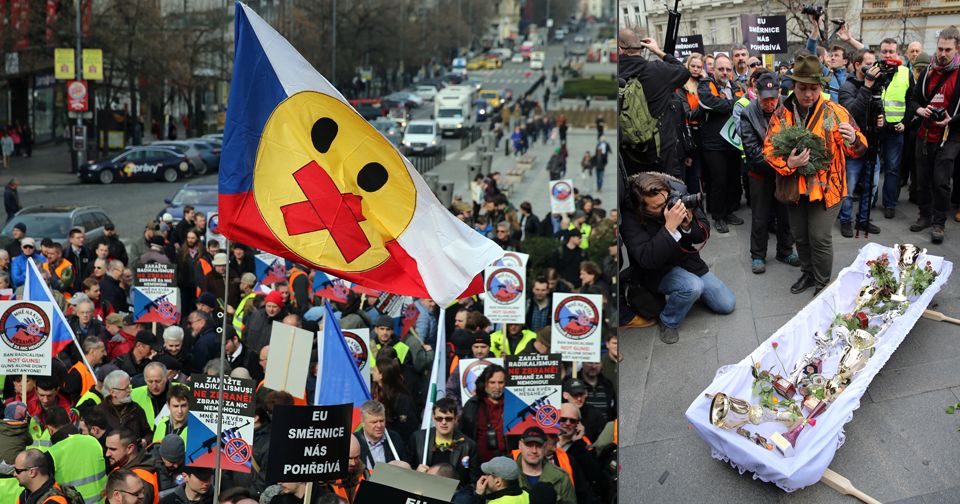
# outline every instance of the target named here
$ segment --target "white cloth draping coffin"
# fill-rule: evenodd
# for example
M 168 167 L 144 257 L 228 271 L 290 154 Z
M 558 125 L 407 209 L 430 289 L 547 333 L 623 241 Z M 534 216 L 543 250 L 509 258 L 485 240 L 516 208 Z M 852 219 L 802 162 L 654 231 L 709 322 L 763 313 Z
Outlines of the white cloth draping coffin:
M 845 439 L 843 426 L 853 418 L 853 412 L 860 407 L 860 399 L 874 377 L 905 338 L 931 301 L 948 280 L 954 264 L 939 257 L 928 255 L 919 257 L 917 264 L 920 268 L 929 260 L 939 274 L 934 282 L 919 298 L 913 299 L 906 311 L 878 336 L 874 355 L 839 396 L 818 418 L 815 426 L 807 425 L 798 437 L 794 456 L 785 459 L 776 449 L 769 451 L 732 431 L 716 427 L 709 422 L 710 399 L 704 395 L 719 392 L 757 404 L 760 398 L 753 397 L 751 368 L 754 362 L 760 362 L 762 368 L 784 376 L 789 375 L 797 361 L 814 346 L 813 333 L 826 331 L 837 313 L 848 313 L 853 310 L 858 289 L 869 283 L 867 260 L 876 259 L 885 251 L 896 274 L 897 252 L 892 248 L 870 243 L 862 248 L 853 264 L 843 269 L 835 281 L 748 356 L 738 363 L 720 368 L 711 384 L 691 404 L 685 414 L 692 426 L 711 447 L 713 458 L 728 461 L 741 472 L 752 471 L 755 479 L 774 483 L 784 490 L 790 492 L 818 482 Z M 836 372 L 842 350 L 841 345 L 835 345 L 823 363 L 822 375 L 829 380 Z M 748 424 L 744 427 L 769 439 L 774 432 L 786 432 L 787 426 L 778 423 Z M 778 343 L 777 354 L 788 369 L 783 370 L 772 346 L 773 341 Z

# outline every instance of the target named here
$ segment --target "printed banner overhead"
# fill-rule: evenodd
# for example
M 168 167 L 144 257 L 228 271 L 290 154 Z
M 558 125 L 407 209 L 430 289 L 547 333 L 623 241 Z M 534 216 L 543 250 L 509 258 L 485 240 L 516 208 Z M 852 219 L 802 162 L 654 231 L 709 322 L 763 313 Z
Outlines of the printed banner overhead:
M 551 209 L 551 213 L 569 213 L 575 211 L 574 190 L 573 180 L 569 179 L 549 181 L 549 186 Z
M 0 375 L 23 375 L 21 374 L 51 376 L 53 343 L 52 340 L 52 304 L 48 302 L 10 301 L 0 301 L 0 354 Z
M 327 481 L 339 479 L 345 476 L 348 468 L 351 428 L 352 404 L 325 406 L 276 406 L 272 415 L 270 441 L 270 452 L 281 455 L 268 458 L 267 477 L 270 481 L 294 482 Z
M 512 267 L 502 267 L 492 266 L 485 269 L 485 292 L 484 314 L 492 323 L 524 323 L 526 314 L 526 285 L 525 270 Z
M 504 397 L 504 432 L 509 435 L 520 435 L 529 427 L 538 426 L 548 433 L 557 433 L 560 415 L 560 406 L 562 401 L 561 377 L 560 372 L 561 358 L 559 354 L 531 354 L 504 357 L 506 373 Z
M 71 80 L 76 77 L 75 66 L 75 50 L 70 48 L 56 48 L 54 51 L 54 57 L 55 79 L 60 80 Z
M 693 53 L 705 54 L 705 49 L 702 35 L 696 34 L 697 35 L 679 36 L 676 45 L 676 50 L 681 58 L 685 58 Z
M 134 315 L 136 323 L 158 323 L 168 325 L 179 323 L 181 312 L 179 305 L 179 289 L 175 287 L 138 287 L 133 287 Z
M 433 299 L 443 306 L 460 297 L 482 292 L 481 270 L 504 254 L 501 248 L 459 221 L 439 202 L 412 164 L 350 106 L 346 99 L 279 34 L 245 4 L 237 3 L 235 21 L 235 62 L 229 102 L 238 105 L 227 108 L 222 164 L 219 176 L 219 208 L 224 236 L 373 289 Z
M 252 466 L 254 427 L 253 423 L 254 411 L 254 382 L 250 380 L 226 377 L 224 383 L 222 433 L 220 440 L 221 450 L 221 467 L 225 470 L 250 473 Z M 215 468 L 216 456 L 219 377 L 200 374 L 192 374 L 193 383 L 192 394 L 189 407 L 185 463 L 189 466 Z
M 458 365 L 460 381 L 461 399 L 461 404 L 466 404 L 467 401 L 476 394 L 476 380 L 486 367 L 492 364 L 503 366 L 503 358 L 491 357 L 483 359 L 460 359 Z
M 82 49 L 83 78 L 87 80 L 103 80 L 103 54 L 102 49 Z
M 761 16 L 746 14 L 741 14 L 741 25 L 744 41 L 751 54 L 782 54 L 788 51 L 786 16 Z
M 554 293 L 553 298 L 553 327 L 551 345 L 551 352 L 562 354 L 564 361 L 591 362 L 600 362 L 600 349 L 602 342 L 602 296 L 594 294 L 566 294 Z

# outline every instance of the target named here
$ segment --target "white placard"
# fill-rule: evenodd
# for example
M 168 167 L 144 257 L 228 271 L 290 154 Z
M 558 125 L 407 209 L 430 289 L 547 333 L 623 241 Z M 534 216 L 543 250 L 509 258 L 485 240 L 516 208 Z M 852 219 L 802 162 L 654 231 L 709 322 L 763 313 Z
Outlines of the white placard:
M 551 208 L 551 213 L 570 213 L 575 211 L 574 192 L 574 184 L 572 179 L 562 179 L 549 182 L 549 189 Z
M 497 266 L 505 266 L 514 267 L 523 270 L 525 270 L 528 263 L 529 255 L 521 252 L 507 251 L 501 258 L 492 265 Z
M 594 294 L 568 294 L 554 293 L 553 298 L 553 304 L 551 353 L 561 353 L 564 361 L 591 362 L 600 362 L 600 350 L 602 342 L 602 296 Z
M 476 380 L 485 368 L 492 364 L 503 366 L 503 359 L 496 357 L 491 357 L 482 359 L 460 359 L 458 365 L 461 395 L 461 404 L 464 404 L 476 394 L 475 385 Z
M 219 216 L 218 212 L 210 212 L 207 218 L 206 243 L 210 243 L 212 241 L 216 241 L 220 243 L 220 248 L 222 252 L 231 253 L 226 248 L 227 244 L 226 239 L 223 235 L 219 233 Z
M 485 269 L 484 282 L 485 291 L 484 316 L 494 323 L 524 323 L 525 319 L 526 297 L 526 286 L 525 269 L 503 266 L 490 266 Z
M 18 301 L 0 301 L 0 375 L 20 375 L 25 374 L 47 376 L 51 375 L 52 359 L 52 345 L 53 333 L 52 304 L 48 302 Z
M 312 332 L 274 321 L 272 327 L 270 342 L 270 348 L 265 373 L 264 386 L 274 390 L 285 391 L 298 398 L 305 398 L 305 388 L 314 336 Z

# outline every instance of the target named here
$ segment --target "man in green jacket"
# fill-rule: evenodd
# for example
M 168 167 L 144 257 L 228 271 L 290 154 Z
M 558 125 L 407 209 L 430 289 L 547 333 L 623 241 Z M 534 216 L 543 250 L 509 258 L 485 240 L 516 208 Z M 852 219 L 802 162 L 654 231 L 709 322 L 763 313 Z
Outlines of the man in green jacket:
M 553 487 L 557 496 L 557 504 L 576 504 L 577 502 L 573 486 L 567 474 L 556 466 L 546 461 L 543 446 L 546 440 L 546 435 L 541 428 L 535 426 L 525 429 L 519 444 L 520 453 L 517 461 L 521 474 L 519 479 L 521 488 L 528 492 L 538 483 L 546 483 Z

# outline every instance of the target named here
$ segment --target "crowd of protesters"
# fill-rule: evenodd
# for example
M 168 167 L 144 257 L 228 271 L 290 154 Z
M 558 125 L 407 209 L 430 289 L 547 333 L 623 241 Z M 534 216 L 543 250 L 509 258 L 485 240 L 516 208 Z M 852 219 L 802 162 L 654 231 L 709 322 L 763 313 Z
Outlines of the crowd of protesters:
M 271 416 L 276 405 L 312 403 L 316 376 L 308 378 L 302 398 L 262 386 L 274 322 L 316 331 L 324 300 L 313 289 L 313 270 L 296 264 L 287 269 L 287 280 L 263 286 L 256 275 L 255 250 L 237 243 L 225 251 L 217 240 L 207 240 L 206 217 L 187 205 L 179 223 L 168 214 L 150 223 L 125 247 L 113 225 L 106 225 L 103 238 L 87 244 L 82 228 L 70 230 L 67 244 L 32 235 L 27 225 L 16 225 L 11 243 L 0 254 L 0 285 L 21 297 L 33 259 L 77 340 L 53 358 L 52 376 L 1 376 L 6 410 L 0 428 L 0 502 L 48 502 L 47 498 L 78 492 L 87 503 L 103 495 L 107 502 L 188 503 L 212 501 L 213 471 L 184 465 L 185 444 L 193 373 L 252 379 L 257 385 L 251 474 L 224 471 L 219 502 L 302 502 L 305 484 L 270 481 L 266 472 L 269 447 Z M 483 295 L 465 298 L 442 311 L 431 299 L 411 299 L 404 316 L 394 318 L 377 310 L 377 296 L 352 292 L 332 303 L 342 328 L 370 328 L 373 400 L 361 405 L 362 426 L 351 439 L 349 474 L 344 480 L 315 484 L 312 502 L 353 502 L 359 484 L 380 463 L 391 463 L 460 480 L 455 503 L 525 501 L 569 503 L 606 503 L 615 501 L 617 345 L 616 330 L 617 212 L 603 209 L 601 200 L 577 193 L 575 213 L 536 216 L 529 201 L 516 205 L 498 188 L 499 174 L 477 180 L 474 204 L 457 201 L 449 210 L 509 251 L 529 252 L 526 321 L 494 326 L 483 315 Z M 459 359 L 550 352 L 553 293 L 557 292 L 600 294 L 604 301 L 604 350 L 600 362 L 582 363 L 574 379 L 570 362 L 565 363 L 560 421 L 554 427 L 529 429 L 518 437 L 503 434 L 504 368 L 492 364 L 475 382 L 476 394 L 461 405 Z M 137 324 L 133 315 L 133 289 L 138 267 L 156 263 L 175 266 L 181 317 L 179 325 Z M 420 430 L 432 364 L 436 351 L 446 352 L 450 365 L 441 385 L 448 395 L 432 407 L 432 429 Z M 444 327 L 448 345 L 436 349 L 439 328 Z M 223 330 L 225 362 L 219 360 Z M 428 457 L 421 452 L 429 435 Z M 389 434 L 393 449 L 383 442 Z
M 901 188 L 908 187 L 908 201 L 917 205 L 918 216 L 909 229 L 914 234 L 928 229 L 931 244 L 944 242 L 946 214 L 960 203 L 960 118 L 960 88 L 958 84 L 960 32 L 952 26 L 939 31 L 935 48 L 884 37 L 873 50 L 854 38 L 845 24 L 838 29 L 836 45 L 820 45 L 820 19 L 811 15 L 812 31 L 805 47 L 775 68 L 765 68 L 760 56 L 739 45 L 712 55 L 690 54 L 684 61 L 663 52 L 655 41 L 630 28 L 619 31 L 619 85 L 628 92 L 633 79 L 640 83 L 648 115 L 631 116 L 632 124 L 656 124 L 657 144 L 620 142 L 621 208 L 625 209 L 622 234 L 632 267 L 622 283 L 626 303 L 621 308 L 621 324 L 637 328 L 659 324 L 660 339 L 670 344 L 678 340 L 678 326 L 698 299 L 716 313 L 730 313 L 736 304 L 733 294 L 699 256 L 712 231 L 722 234 L 749 222 L 751 271 L 757 275 L 766 272 L 768 236 L 776 235 L 776 261 L 802 270 L 790 290 L 795 295 L 812 288 L 818 294 L 832 279 L 834 226 L 845 239 L 860 234 L 879 235 L 882 231 L 869 214 L 890 219 L 913 212 L 899 208 Z M 809 175 L 810 150 L 777 153 L 771 140 L 792 126 L 801 126 L 822 139 L 827 147 L 826 166 Z M 675 196 L 703 194 L 707 196 L 673 203 Z M 638 126 L 630 138 L 648 138 Z M 732 120 L 737 136 L 727 127 Z

